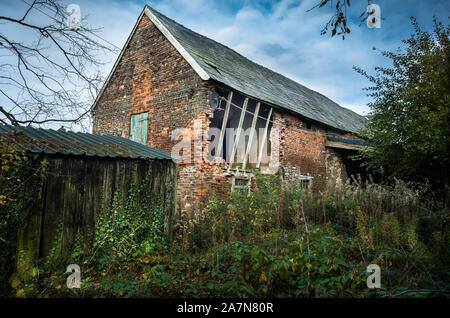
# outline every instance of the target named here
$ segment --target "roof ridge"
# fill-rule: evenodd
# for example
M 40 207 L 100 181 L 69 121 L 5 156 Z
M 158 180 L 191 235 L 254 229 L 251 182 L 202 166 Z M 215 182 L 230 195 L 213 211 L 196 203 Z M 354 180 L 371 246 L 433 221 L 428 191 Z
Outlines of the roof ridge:
M 165 15 L 147 4 L 146 5 L 151 11 L 155 12 L 186 30 L 191 32 L 194 34 L 199 36 L 203 38 L 214 42 L 220 46 L 232 51 L 236 54 L 252 63 L 257 65 L 271 72 L 281 76 L 297 84 L 302 86 L 307 89 L 319 94 L 335 103 L 328 97 L 323 94 L 308 87 L 291 78 L 287 75 L 283 74 L 280 72 L 273 70 L 268 67 L 261 64 L 247 57 L 230 47 L 226 45 L 211 38 L 201 34 L 181 24 Z M 336 103 L 340 107 L 346 109 L 348 108 L 343 107 Z
M 183 25 L 172 19 L 155 9 L 146 4 L 146 5 L 151 11 L 155 12 L 160 15 L 174 23 L 183 28 L 201 37 L 214 42 L 225 48 L 230 50 L 253 63 L 266 68 L 270 71 L 270 69 L 251 60 L 235 50 L 224 44 L 206 36 L 199 33 Z
M 283 74 L 255 62 L 229 47 L 217 41 L 186 27 L 149 6 L 145 5 L 130 34 L 121 52 L 107 78 L 93 105 L 92 109 L 94 113 L 97 104 L 117 67 L 143 16 L 146 15 L 163 35 L 175 48 L 200 77 L 204 81 L 212 80 L 223 84 L 252 98 L 259 100 L 272 106 L 312 120 L 338 131 L 358 133 L 364 126 L 366 122 L 366 118 L 349 109 L 338 104 L 323 94 L 314 90 Z
M 226 45 L 199 33 L 166 16 L 150 6 L 146 5 L 145 9 L 149 11 L 162 26 L 165 30 L 188 55 L 195 60 L 197 66 L 208 74 L 210 79 L 217 81 L 250 97 L 260 100 L 269 104 L 295 113 L 311 120 L 316 121 L 339 131 L 356 132 L 363 127 L 366 118 L 353 111 L 340 105 L 325 95 L 302 84 L 286 75 L 271 69 L 254 61 Z

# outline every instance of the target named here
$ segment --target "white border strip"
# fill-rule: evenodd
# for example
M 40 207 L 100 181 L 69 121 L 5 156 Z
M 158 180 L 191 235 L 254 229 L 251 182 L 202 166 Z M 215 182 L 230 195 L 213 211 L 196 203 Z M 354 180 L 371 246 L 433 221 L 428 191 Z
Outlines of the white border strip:
M 135 32 L 142 18 L 144 13 L 177 50 L 203 80 L 209 80 L 210 76 L 206 72 L 185 49 L 181 45 L 161 22 L 151 11 L 147 5 L 146 5 L 144 9 L 139 16 L 119 55 L 114 64 L 106 80 L 96 98 L 91 109 L 91 113 L 95 108 L 99 100 L 110 81 L 112 76 L 114 73 Z
M 147 5 L 144 9 L 144 12 L 155 25 L 186 60 L 193 68 L 202 79 L 206 81 L 210 79 L 210 77 L 207 73 L 197 62 L 175 38 L 169 31 L 165 26 L 153 13 Z

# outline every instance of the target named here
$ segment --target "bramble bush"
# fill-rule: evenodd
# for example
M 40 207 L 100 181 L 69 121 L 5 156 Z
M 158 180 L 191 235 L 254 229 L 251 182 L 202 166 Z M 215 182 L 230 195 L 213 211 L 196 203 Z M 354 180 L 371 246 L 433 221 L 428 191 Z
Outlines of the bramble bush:
M 24 293 L 28 296 L 130 297 L 414 297 L 448 296 L 448 258 L 441 253 L 449 244 L 448 209 L 437 202 L 423 200 L 423 190 L 399 181 L 392 186 L 376 184 L 355 179 L 353 183 L 329 184 L 323 192 L 314 192 L 286 185 L 276 176 L 257 175 L 253 192 L 236 191 L 226 198 L 212 198 L 200 213 L 186 225 L 173 243 L 169 244 L 164 240 L 161 209 L 142 211 L 136 208 L 136 188 L 129 193 L 127 202 L 122 208 L 118 202 L 100 213 L 93 248 L 85 251 L 80 247 L 74 249 L 70 261 L 82 265 L 82 289 L 70 292 L 65 286 L 64 268 L 42 271 L 39 279 L 29 283 Z M 368 264 L 378 264 L 381 268 L 381 288 L 372 290 L 366 286 Z
M 448 223 L 448 208 L 441 202 L 428 199 L 424 196 L 429 189 L 427 184 L 407 183 L 397 180 L 392 185 L 383 185 L 355 178 L 350 182 L 343 184 L 330 183 L 322 193 L 288 186 L 280 181 L 277 176 L 263 176 L 256 173 L 256 185 L 252 192 L 236 191 L 226 198 L 213 198 L 195 220 L 186 234 L 188 238 L 188 252 L 204 251 L 207 247 L 219 246 L 218 259 L 224 260 L 224 255 L 229 255 L 228 263 L 221 264 L 225 276 L 235 273 L 234 277 L 222 285 L 228 292 L 221 296 L 360 296 L 377 295 L 394 296 L 396 291 L 404 295 L 427 295 L 445 293 L 448 270 L 448 254 L 446 250 L 450 242 Z M 385 283 L 380 291 L 370 293 L 365 284 L 366 266 L 373 263 L 381 266 Z M 284 248 L 286 262 L 279 258 L 279 251 L 271 253 L 269 241 Z M 260 253 L 267 262 L 264 271 L 257 271 L 259 261 L 250 257 Z M 300 258 L 292 248 L 293 241 L 300 245 L 303 253 Z M 308 266 L 307 270 L 299 273 L 294 270 L 294 266 Z M 420 292 L 406 292 L 413 289 Z M 338 267 L 342 272 L 335 272 Z
M 93 233 L 91 242 L 87 242 L 78 234 L 69 248 L 70 253 L 62 253 L 61 249 L 62 231 L 62 224 L 57 228 L 52 250 L 50 255 L 40 261 L 40 276 L 30 281 L 19 289 L 21 295 L 30 296 L 42 296 L 38 290 L 51 288 L 58 296 L 66 283 L 64 273 L 68 264 L 78 264 L 84 269 L 83 274 L 88 274 L 82 282 L 86 287 L 100 283 L 97 279 L 101 278 L 102 286 L 102 294 L 109 290 L 124 289 L 120 286 L 133 286 L 131 283 L 127 285 L 127 278 L 120 283 L 116 281 L 111 285 L 105 277 L 117 275 L 117 270 L 121 271 L 125 267 L 133 263 L 140 257 L 166 252 L 169 247 L 164 230 L 164 218 L 161 200 L 155 200 L 151 196 L 151 170 L 147 176 L 139 185 L 131 184 L 128 191 L 125 201 L 121 200 L 123 196 L 120 188 L 115 192 L 110 206 L 103 206 L 96 216 L 95 232 Z M 91 274 L 100 276 L 94 279 Z

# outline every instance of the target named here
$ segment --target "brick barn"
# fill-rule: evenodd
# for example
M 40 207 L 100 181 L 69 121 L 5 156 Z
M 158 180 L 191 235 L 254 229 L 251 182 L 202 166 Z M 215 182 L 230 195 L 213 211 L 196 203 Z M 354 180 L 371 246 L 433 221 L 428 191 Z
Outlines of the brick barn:
M 332 172 L 334 177 L 344 178 L 355 171 L 348 157 L 361 147 L 361 139 L 356 136 L 367 120 L 353 111 L 342 107 L 325 96 L 290 79 L 253 62 L 225 46 L 186 28 L 146 5 L 140 15 L 127 41 L 93 107 L 93 132 L 97 134 L 117 135 L 137 141 L 169 153 L 174 153 L 182 140 L 189 145 L 175 154 L 180 156 L 177 186 L 177 204 L 179 212 L 200 203 L 211 194 L 226 194 L 234 187 L 247 186 L 252 178 L 251 169 L 258 169 L 263 173 L 277 173 L 289 183 L 321 189 Z

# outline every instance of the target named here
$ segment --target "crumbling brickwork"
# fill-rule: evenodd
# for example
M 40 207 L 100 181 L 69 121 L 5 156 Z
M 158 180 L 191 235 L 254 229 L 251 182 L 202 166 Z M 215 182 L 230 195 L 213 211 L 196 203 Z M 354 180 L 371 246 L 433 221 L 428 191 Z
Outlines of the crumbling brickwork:
M 149 111 L 148 138 L 147 145 L 171 153 L 172 148 L 180 140 L 172 140 L 172 130 L 179 128 L 185 128 L 192 129 L 195 121 L 201 121 L 204 130 L 209 126 L 209 117 L 212 113 L 208 103 L 208 84 L 203 82 L 199 76 L 148 18 L 144 15 L 122 56 L 116 68 L 102 94 L 93 112 L 93 132 L 102 134 L 117 135 L 128 138 L 130 134 L 130 115 Z M 204 197 L 212 192 L 223 194 L 230 189 L 231 179 L 223 176 L 225 171 L 216 164 L 180 164 L 179 166 L 179 174 L 177 188 L 177 203 L 182 210 L 185 205 L 195 206 L 199 204 L 193 199 Z M 207 147 L 207 141 L 193 144 L 191 156 L 194 160 L 195 146 L 200 146 L 201 152 Z
M 284 178 L 290 183 L 294 183 L 299 180 L 299 175 L 308 175 L 313 177 L 313 189 L 321 189 L 324 185 L 324 179 L 326 175 L 326 154 L 325 149 L 326 131 L 322 128 L 314 126 L 308 127 L 306 123 L 297 117 L 286 113 L 274 112 L 274 118 L 275 124 L 273 128 L 279 130 L 281 150 L 280 153 L 280 164 L 283 170 Z
M 348 178 L 345 166 L 343 162 L 342 155 L 338 152 L 331 148 L 327 148 L 326 151 L 327 155 L 326 166 L 326 178 L 329 185 L 339 185 Z
M 195 71 L 150 20 L 144 15 L 122 56 L 115 70 L 103 91 L 93 111 L 93 133 L 116 135 L 128 138 L 130 134 L 130 121 L 131 115 L 149 111 L 148 134 L 147 145 L 171 153 L 173 148 L 180 140 L 172 140 L 172 132 L 179 127 L 194 131 L 194 124 L 200 122 L 201 131 L 208 131 L 213 113 L 209 103 L 209 93 L 217 87 L 218 83 L 204 82 Z M 325 146 L 328 130 L 324 128 L 274 108 L 272 119 L 273 123 L 270 135 L 272 150 L 272 161 L 264 171 L 271 173 L 280 173 L 279 164 L 284 178 L 291 183 L 297 181 L 300 175 L 308 175 L 313 177 L 313 189 L 324 188 L 327 174 L 327 160 L 331 160 L 335 166 L 342 165 L 340 157 L 328 151 Z M 232 174 L 225 164 L 206 160 L 201 156 L 200 161 L 194 155 L 207 151 L 210 141 L 200 136 L 194 136 L 191 149 L 192 162 L 179 164 L 176 196 L 178 212 L 185 211 L 195 213 L 207 199 L 214 195 L 227 195 L 231 189 Z M 344 137 L 357 138 L 349 135 Z

